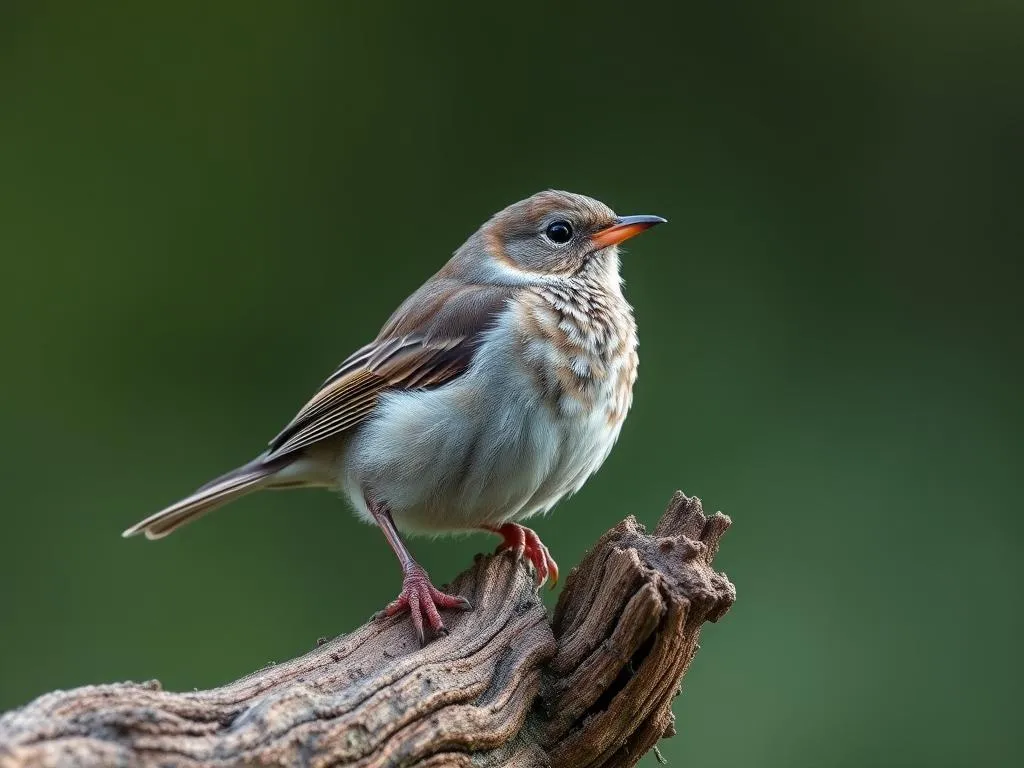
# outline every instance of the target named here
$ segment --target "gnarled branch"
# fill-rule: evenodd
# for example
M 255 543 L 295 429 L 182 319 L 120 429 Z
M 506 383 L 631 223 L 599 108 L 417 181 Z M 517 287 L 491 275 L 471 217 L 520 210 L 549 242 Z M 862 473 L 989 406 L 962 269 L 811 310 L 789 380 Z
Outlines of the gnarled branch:
M 702 623 L 719 619 L 736 599 L 734 585 L 710 566 L 730 519 L 720 514 L 705 518 L 699 500 L 678 492 L 651 535 L 630 516 L 604 535 L 569 577 L 551 623 L 525 568 L 508 555 L 482 556 L 450 586 L 475 604 L 474 612 L 446 616 L 451 634 L 420 648 L 406 618 L 376 619 L 348 635 L 323 643 L 303 657 L 263 669 L 221 688 L 189 693 L 164 692 L 157 681 L 93 686 L 52 692 L 0 717 L 0 768 L 39 766 L 234 766 L 238 765 L 379 766 L 566 766 L 573 768 L 633 766 L 660 738 L 674 734 L 671 702 L 694 655 Z

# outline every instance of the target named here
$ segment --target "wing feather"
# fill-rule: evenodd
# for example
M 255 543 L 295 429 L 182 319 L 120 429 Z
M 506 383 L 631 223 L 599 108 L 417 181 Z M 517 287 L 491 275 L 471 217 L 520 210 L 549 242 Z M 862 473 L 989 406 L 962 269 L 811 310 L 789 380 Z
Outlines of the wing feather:
M 428 283 L 399 309 L 376 340 L 355 352 L 341 364 L 287 426 L 271 441 L 266 460 L 296 452 L 344 432 L 364 421 L 373 411 L 382 395 L 389 391 L 431 389 L 452 381 L 468 370 L 485 332 L 507 305 L 509 290 L 490 286 L 469 286 L 462 284 L 447 287 L 447 300 L 443 300 L 446 287 L 437 284 Z

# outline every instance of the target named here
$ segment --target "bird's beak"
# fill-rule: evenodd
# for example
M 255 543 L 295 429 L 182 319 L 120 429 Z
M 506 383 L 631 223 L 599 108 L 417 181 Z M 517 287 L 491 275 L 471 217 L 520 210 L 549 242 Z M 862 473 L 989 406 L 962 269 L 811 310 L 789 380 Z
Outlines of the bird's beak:
M 618 244 L 660 223 L 666 223 L 666 219 L 652 215 L 636 215 L 630 216 L 618 217 L 612 225 L 597 232 L 591 239 L 595 249 L 597 250 Z

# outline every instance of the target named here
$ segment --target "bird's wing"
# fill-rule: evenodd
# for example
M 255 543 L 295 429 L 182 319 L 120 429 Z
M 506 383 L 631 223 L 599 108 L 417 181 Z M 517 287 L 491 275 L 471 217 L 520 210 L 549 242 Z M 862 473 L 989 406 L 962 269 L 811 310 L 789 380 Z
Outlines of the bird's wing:
M 468 369 L 485 333 L 506 306 L 509 295 L 507 289 L 463 284 L 451 285 L 436 280 L 417 291 L 391 318 L 375 341 L 354 353 L 341 364 L 287 426 L 271 441 L 265 461 L 293 453 L 352 428 L 369 417 L 383 393 L 396 390 L 424 390 L 438 387 L 455 379 Z

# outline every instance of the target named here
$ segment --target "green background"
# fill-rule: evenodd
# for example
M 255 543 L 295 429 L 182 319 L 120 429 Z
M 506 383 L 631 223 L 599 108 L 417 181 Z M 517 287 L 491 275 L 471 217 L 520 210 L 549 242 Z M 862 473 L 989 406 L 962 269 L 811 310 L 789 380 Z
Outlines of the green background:
M 0 340 L 3 348 L 0 563 L 0 709 L 59 686 L 156 677 L 172 690 L 211 686 L 309 649 L 316 637 L 349 631 L 397 593 L 400 573 L 379 532 L 356 521 L 336 497 L 315 491 L 254 496 L 158 544 L 119 538 L 124 527 L 259 451 L 339 360 L 372 337 L 389 312 L 493 211 L 547 186 L 585 192 L 626 213 L 660 213 L 671 222 L 631 244 L 623 267 L 641 331 L 641 365 L 634 410 L 605 469 L 537 527 L 567 572 L 599 534 L 629 512 L 651 525 L 677 486 L 734 517 L 718 561 L 738 586 L 739 602 L 722 623 L 708 627 L 676 708 L 680 734 L 661 747 L 674 766 L 995 766 L 1021 763 L 1021 280 L 1024 93 L 1024 11 L 1014 2 L 593 3 L 4 3 L 0 9 Z M 424 565 L 443 583 L 495 542 L 484 537 L 412 542 Z

